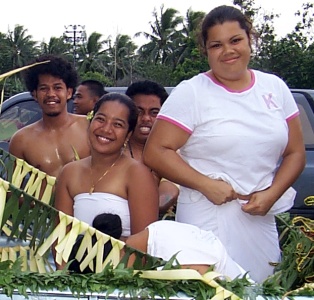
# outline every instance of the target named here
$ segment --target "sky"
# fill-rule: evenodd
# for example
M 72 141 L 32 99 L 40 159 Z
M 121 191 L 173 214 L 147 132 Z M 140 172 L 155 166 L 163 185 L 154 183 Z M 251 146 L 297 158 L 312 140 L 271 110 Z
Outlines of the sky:
M 168 8 L 174 8 L 178 10 L 181 16 L 185 16 L 187 10 L 190 8 L 194 11 L 202 11 L 206 13 L 216 6 L 225 4 L 232 5 L 232 0 L 156 0 L 152 1 L 148 0 L 90 0 L 86 1 L 70 0 L 56 0 L 44 3 L 39 0 L 11 0 L 7 1 L 1 1 L 1 11 L 0 32 L 5 33 L 14 29 L 15 25 L 23 25 L 29 35 L 31 35 L 35 41 L 49 41 L 50 37 L 61 37 L 65 31 L 65 26 L 72 25 L 84 25 L 87 36 L 96 31 L 102 34 L 104 39 L 110 36 L 113 38 L 118 34 L 128 34 L 138 46 L 146 42 L 145 38 L 134 38 L 134 34 L 141 31 L 150 32 L 149 22 L 153 21 L 152 13 L 155 7 L 158 12 L 164 3 L 164 10 Z M 280 15 L 279 19 L 275 22 L 275 28 L 276 32 L 280 37 L 292 31 L 296 23 L 296 19 L 293 14 L 302 7 L 306 0 L 290 0 L 286 1 L 272 0 L 255 0 L 255 6 L 260 6 L 267 12 L 273 12 Z

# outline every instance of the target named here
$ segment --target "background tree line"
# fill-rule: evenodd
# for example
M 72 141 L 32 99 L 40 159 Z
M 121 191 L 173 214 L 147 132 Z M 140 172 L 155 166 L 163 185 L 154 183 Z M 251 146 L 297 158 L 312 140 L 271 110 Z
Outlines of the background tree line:
M 198 46 L 198 26 L 204 16 L 207 12 L 187 10 L 185 16 L 181 16 L 176 9 L 162 7 L 153 11 L 153 19 L 149 24 L 149 31 L 136 33 L 135 36 L 144 36 L 148 42 L 138 47 L 129 35 L 119 34 L 114 38 L 110 36 L 105 38 L 101 33 L 94 32 L 89 35 L 84 42 L 78 43 L 74 50 L 73 43 L 64 37 L 51 37 L 48 43 L 34 41 L 28 30 L 21 25 L 17 25 L 6 33 L 0 33 L 0 74 L 28 64 L 37 56 L 43 54 L 53 54 L 62 55 L 70 61 L 74 61 L 81 80 L 89 78 L 100 80 L 106 86 L 127 86 L 138 79 L 150 79 L 158 82 L 165 86 L 173 86 L 184 80 L 208 69 L 207 59 L 202 55 Z M 313 3 L 304 3 L 300 9 L 294 14 L 299 18 L 292 32 L 283 37 L 278 38 L 275 32 L 274 20 L 280 16 L 272 13 L 261 13 L 260 7 L 255 6 L 254 0 L 233 0 L 232 2 L 254 21 L 254 27 L 259 38 L 253 48 L 251 67 L 264 71 L 274 73 L 283 78 L 291 88 L 314 88 L 314 33 L 312 25 L 314 14 Z M 20 74 L 9 78 L 5 84 L 5 99 L 18 92 L 26 91 Z

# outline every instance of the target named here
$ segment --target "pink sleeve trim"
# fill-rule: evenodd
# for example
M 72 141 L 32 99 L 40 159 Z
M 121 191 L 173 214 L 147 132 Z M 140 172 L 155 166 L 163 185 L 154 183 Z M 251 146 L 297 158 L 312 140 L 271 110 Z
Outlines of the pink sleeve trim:
M 299 116 L 300 112 L 298 111 L 296 112 L 290 116 L 286 119 L 287 122 L 295 118 L 295 117 Z
M 183 124 L 166 116 L 162 115 L 158 115 L 157 118 L 158 119 L 166 121 L 180 128 L 186 132 L 191 135 L 193 131 L 189 128 Z

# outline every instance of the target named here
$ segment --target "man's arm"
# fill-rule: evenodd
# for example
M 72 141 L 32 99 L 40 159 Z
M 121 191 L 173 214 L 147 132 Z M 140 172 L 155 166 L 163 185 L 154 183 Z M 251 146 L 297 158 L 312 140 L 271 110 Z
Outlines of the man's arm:
M 166 213 L 172 206 L 176 204 L 179 193 L 179 185 L 172 183 L 174 182 L 169 181 L 166 179 L 162 178 L 159 185 L 159 212 L 162 214 Z

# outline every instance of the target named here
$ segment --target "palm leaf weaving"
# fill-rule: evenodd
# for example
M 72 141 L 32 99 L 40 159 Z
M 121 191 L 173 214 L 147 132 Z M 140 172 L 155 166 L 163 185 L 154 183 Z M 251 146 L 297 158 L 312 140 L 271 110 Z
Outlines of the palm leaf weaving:
M 9 182 L 16 188 L 24 190 L 28 195 L 33 196 L 43 202 L 48 204 L 52 204 L 53 200 L 53 189 L 56 179 L 54 176 L 50 176 L 36 168 L 30 165 L 25 161 L 21 159 L 15 157 L 4 150 L 0 148 L 0 177 L 5 180 Z

